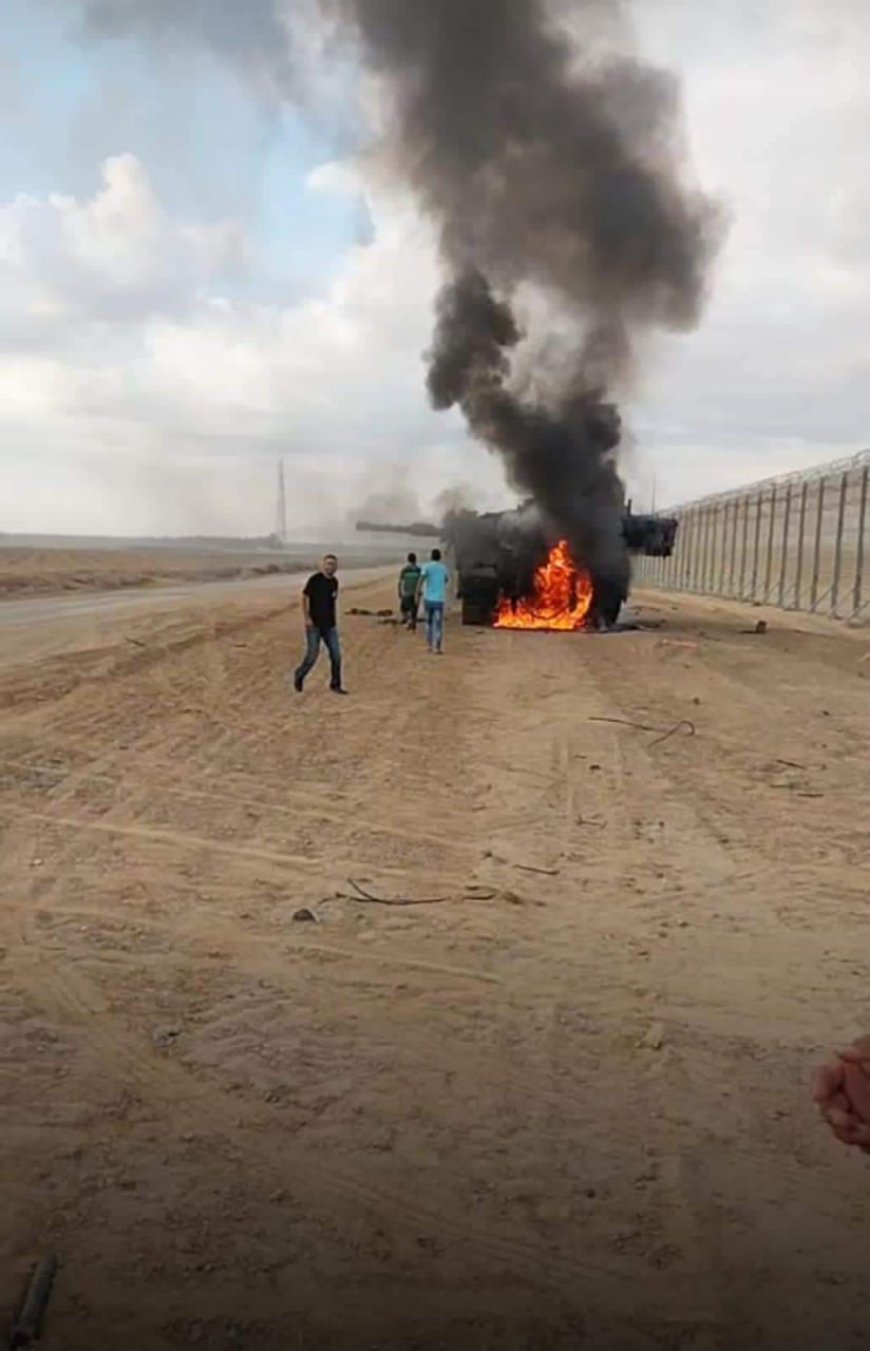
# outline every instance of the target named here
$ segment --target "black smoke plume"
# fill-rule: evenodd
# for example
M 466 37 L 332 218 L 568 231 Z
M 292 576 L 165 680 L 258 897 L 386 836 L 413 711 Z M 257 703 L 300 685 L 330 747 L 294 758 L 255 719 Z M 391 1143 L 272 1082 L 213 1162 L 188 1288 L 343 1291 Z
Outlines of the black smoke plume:
M 188 34 L 201 29 L 203 42 L 225 55 L 235 45 L 239 69 L 256 83 L 297 95 L 284 36 L 288 14 L 318 12 L 325 26 L 354 36 L 366 67 L 377 78 L 383 101 L 383 158 L 435 224 L 447 279 L 437 303 L 437 327 L 429 358 L 429 390 L 436 408 L 460 407 L 474 436 L 502 455 L 511 483 L 535 501 L 553 533 L 564 534 L 595 576 L 622 587 L 628 577 L 620 524 L 624 496 L 615 461 L 621 425 L 613 399 L 623 392 L 642 338 L 651 329 L 689 330 L 699 317 L 707 269 L 721 232 L 717 206 L 683 181 L 675 80 L 627 55 L 613 56 L 613 37 L 623 33 L 620 0 L 295 0 L 278 0 L 85 0 L 92 25 L 107 32 L 121 26 Z M 530 299 L 547 315 L 547 335 L 531 377 L 521 375 L 515 351 L 522 339 L 518 302 Z
M 616 5 L 580 0 L 571 7 L 573 34 L 557 29 L 552 8 L 540 0 L 334 0 L 339 10 L 356 25 L 369 68 L 382 77 L 390 102 L 389 161 L 438 226 L 440 247 L 449 278 L 437 302 L 437 325 L 429 359 L 429 391 L 435 408 L 460 407 L 474 436 L 502 454 L 513 486 L 534 499 L 554 533 L 563 534 L 600 583 L 626 589 L 628 564 L 620 527 L 625 497 L 614 459 L 620 438 L 620 418 L 609 397 L 629 375 L 639 336 L 648 328 L 689 329 L 698 319 L 707 267 L 718 237 L 719 214 L 711 201 L 681 185 L 676 91 L 672 79 L 626 58 L 595 59 L 601 17 L 616 17 Z M 534 288 L 545 300 L 560 336 L 546 346 L 534 386 L 523 390 L 512 376 L 511 354 L 522 338 L 513 303 L 520 287 Z

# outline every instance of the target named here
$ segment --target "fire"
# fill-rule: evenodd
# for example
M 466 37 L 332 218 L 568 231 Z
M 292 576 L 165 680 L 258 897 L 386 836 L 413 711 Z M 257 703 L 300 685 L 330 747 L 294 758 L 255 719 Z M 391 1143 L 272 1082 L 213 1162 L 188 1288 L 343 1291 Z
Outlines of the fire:
M 593 590 L 591 580 L 586 572 L 578 569 L 572 560 L 567 541 L 563 540 L 553 548 L 546 563 L 536 571 L 532 596 L 514 601 L 504 598 L 500 602 L 494 627 L 505 629 L 548 630 L 569 631 L 583 629 L 593 601 Z

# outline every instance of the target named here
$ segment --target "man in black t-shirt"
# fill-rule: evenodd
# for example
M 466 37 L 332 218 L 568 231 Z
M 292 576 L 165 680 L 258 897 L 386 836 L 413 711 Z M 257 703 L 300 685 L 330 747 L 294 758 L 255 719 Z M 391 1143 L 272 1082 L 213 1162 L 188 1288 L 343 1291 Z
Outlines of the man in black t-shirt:
M 318 659 L 321 642 L 326 646 L 331 662 L 331 690 L 338 694 L 345 694 L 341 677 L 341 651 L 337 623 L 337 601 L 339 584 L 336 576 L 338 565 L 335 555 L 327 554 L 322 561 L 321 569 L 309 578 L 302 594 L 302 608 L 306 633 L 306 653 L 294 676 L 294 686 L 298 693 L 302 692 L 306 678 Z

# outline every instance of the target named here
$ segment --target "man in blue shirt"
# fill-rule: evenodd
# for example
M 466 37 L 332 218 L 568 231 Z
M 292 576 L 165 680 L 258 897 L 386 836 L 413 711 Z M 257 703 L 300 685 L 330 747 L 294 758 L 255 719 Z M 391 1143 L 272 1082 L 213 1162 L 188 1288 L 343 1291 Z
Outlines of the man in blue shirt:
M 424 565 L 421 572 L 420 587 L 425 605 L 427 628 L 427 645 L 430 652 L 441 654 L 443 649 L 444 616 L 448 590 L 449 572 L 442 560 L 441 551 L 437 548 L 432 551 L 431 560 Z

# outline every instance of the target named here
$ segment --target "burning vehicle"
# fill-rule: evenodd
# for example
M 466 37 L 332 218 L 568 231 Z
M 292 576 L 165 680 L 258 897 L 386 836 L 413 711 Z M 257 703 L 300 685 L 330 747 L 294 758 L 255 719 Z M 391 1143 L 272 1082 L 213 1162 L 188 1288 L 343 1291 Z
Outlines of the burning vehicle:
M 467 509 L 449 514 L 442 526 L 418 524 L 416 528 L 358 523 L 357 530 L 417 534 L 444 538 L 464 625 L 523 630 L 558 631 L 610 628 L 615 625 L 628 593 L 629 569 L 608 569 L 598 573 L 575 561 L 569 541 L 560 537 L 559 526 L 548 524 L 531 501 L 516 510 L 481 514 Z M 633 513 L 629 502 L 621 518 L 621 539 L 625 555 L 670 556 L 674 548 L 678 527 L 677 518 Z
M 660 332 L 691 332 L 700 317 L 725 220 L 718 203 L 699 190 L 685 172 L 684 140 L 673 79 L 637 60 L 631 44 L 614 59 L 601 60 L 602 19 L 616 18 L 622 6 L 609 0 L 572 6 L 576 23 L 558 24 L 548 0 L 337 0 L 337 9 L 350 15 L 365 57 L 380 76 L 392 112 L 384 155 L 434 228 L 443 285 L 436 296 L 434 333 L 424 357 L 429 404 L 437 412 L 459 414 L 471 439 L 499 458 L 506 482 L 526 506 L 496 515 L 454 514 L 441 527 L 457 576 L 464 622 L 509 628 L 576 629 L 613 626 L 629 591 L 632 554 L 668 555 L 673 548 L 677 522 L 632 514 L 618 468 L 623 432 L 618 403 L 633 389 L 650 341 Z M 606 24 L 609 41 L 621 26 Z
M 461 603 L 463 624 L 510 629 L 565 631 L 613 627 L 628 593 L 629 569 L 609 570 L 598 575 L 575 560 L 570 545 L 552 525 L 549 529 L 531 504 L 516 511 L 478 515 L 472 512 L 458 513 L 445 522 L 444 530 L 455 575 L 457 597 Z M 676 518 L 632 514 L 629 503 L 620 523 L 625 553 L 668 558 L 673 551 L 678 527 Z

